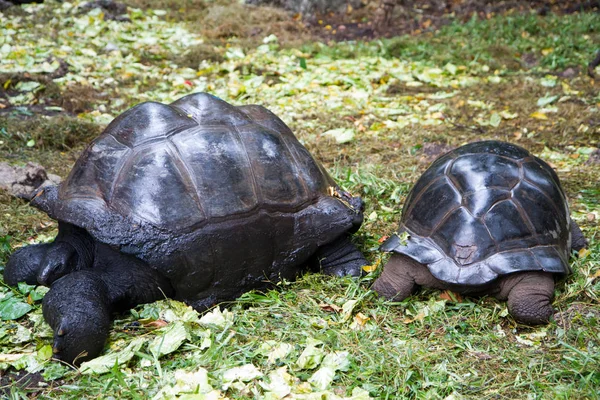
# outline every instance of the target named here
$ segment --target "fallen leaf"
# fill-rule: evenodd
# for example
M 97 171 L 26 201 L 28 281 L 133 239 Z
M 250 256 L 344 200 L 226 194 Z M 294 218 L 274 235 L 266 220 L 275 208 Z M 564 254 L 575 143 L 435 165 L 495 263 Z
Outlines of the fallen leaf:
M 144 326 L 152 328 L 162 328 L 168 325 L 168 322 L 167 322 L 163 320 L 155 320 L 147 323 L 144 323 Z
M 546 56 L 547 55 L 551 54 L 554 50 L 553 48 L 545 48 L 541 50 L 542 55 Z
M 584 258 L 588 256 L 591 252 L 589 249 L 583 248 L 579 250 L 578 255 L 579 258 Z
M 502 119 L 499 113 L 493 112 L 490 118 L 489 124 L 494 127 L 498 127 L 500 124 Z
M 336 143 L 340 144 L 347 143 L 353 140 L 355 135 L 354 130 L 352 129 L 339 128 L 337 129 L 330 130 L 323 133 L 324 136 L 329 136 L 335 139 Z
M 325 354 L 323 350 L 316 346 L 322 346 L 324 342 L 309 337 L 307 341 L 307 345 L 301 354 L 296 362 L 296 367 L 301 370 L 308 369 L 313 369 L 319 366 Z
M 182 321 L 177 321 L 162 329 L 161 328 L 160 334 L 148 345 L 148 349 L 157 359 L 163 355 L 169 354 L 175 351 L 187 340 L 189 340 L 189 335 Z
M 142 346 L 147 340 L 146 338 L 138 337 L 133 340 L 127 347 L 119 351 L 115 351 L 82 363 L 80 367 L 81 374 L 103 374 L 108 372 L 117 364 L 122 365 L 128 362 Z
M 596 217 L 594 213 L 588 213 L 586 216 L 586 218 L 588 222 L 592 222 L 594 221 Z
M 370 321 L 370 318 L 359 312 L 354 317 L 354 321 L 357 325 L 364 326 L 369 319 Z
M 513 137 L 514 136 L 516 140 L 520 140 L 522 137 L 522 133 L 521 131 L 517 131 L 513 133 Z
M 342 308 L 334 304 L 322 303 L 320 303 L 319 306 L 322 310 L 329 312 L 334 312 L 338 313 L 342 311 Z
M 367 272 L 368 273 L 374 272 L 377 268 L 379 264 L 380 263 L 374 263 L 376 264 L 366 265 L 362 267 L 363 271 Z
M 538 111 L 531 114 L 530 113 L 530 117 L 537 119 L 543 120 L 547 120 L 548 119 L 547 115 L 541 112 Z
M 246 364 L 241 366 L 232 368 L 225 371 L 222 376 L 223 382 L 222 390 L 227 390 L 231 385 L 234 381 L 238 381 L 247 382 L 257 378 L 263 375 L 261 371 L 257 367 L 252 364 Z
M 557 100 L 559 96 L 555 95 L 556 96 L 549 96 L 543 97 L 538 99 L 537 104 L 538 107 L 543 107 L 552 103 Z
M 463 302 L 463 300 L 462 296 L 458 293 L 447 290 L 439 294 L 439 298 L 443 300 L 447 300 L 455 303 L 459 303 Z

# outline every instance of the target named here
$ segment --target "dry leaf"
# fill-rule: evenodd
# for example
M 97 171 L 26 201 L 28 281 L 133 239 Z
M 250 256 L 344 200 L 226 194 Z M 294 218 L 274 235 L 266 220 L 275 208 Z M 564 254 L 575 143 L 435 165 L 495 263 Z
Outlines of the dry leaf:
M 594 221 L 596 217 L 594 213 L 588 213 L 586 217 L 588 222 L 592 222 Z
M 156 320 L 143 324 L 147 327 L 156 328 L 160 328 L 164 327 L 168 325 L 168 322 L 167 322 L 163 320 Z
M 439 294 L 439 298 L 443 300 L 447 300 L 452 302 L 459 303 L 463 302 L 463 300 L 462 296 L 458 293 L 447 290 Z
M 591 253 L 591 251 L 585 248 L 583 248 L 579 250 L 578 255 L 579 258 L 583 258 L 587 256 Z
M 513 137 L 514 136 L 516 140 L 520 140 L 522 137 L 522 133 L 521 131 L 517 131 L 513 133 Z
M 335 312 L 338 313 L 342 311 L 342 308 L 334 304 L 320 303 L 319 306 L 323 311 L 331 312 Z
M 354 317 L 354 322 L 359 325 L 363 327 L 370 318 L 359 312 Z

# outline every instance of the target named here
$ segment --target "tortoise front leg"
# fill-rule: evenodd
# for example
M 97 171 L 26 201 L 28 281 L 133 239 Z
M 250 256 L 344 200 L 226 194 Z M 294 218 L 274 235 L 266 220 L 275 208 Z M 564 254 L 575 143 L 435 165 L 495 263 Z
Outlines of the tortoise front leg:
M 83 361 L 93 358 L 101 352 L 107 339 L 110 326 L 111 304 L 108 294 L 108 288 L 97 272 L 89 270 L 75 272 L 59 279 L 53 283 L 50 290 L 45 296 L 43 302 L 43 316 L 54 331 L 54 341 L 53 348 L 54 358 L 76 365 Z
M 389 300 L 396 301 L 401 301 L 408 297 L 413 293 L 421 286 L 439 289 L 444 289 L 448 286 L 433 276 L 426 265 L 419 263 L 406 255 L 394 253 L 384 267 L 380 276 L 373 285 L 372 289 L 382 296 Z
M 53 283 L 43 302 L 43 315 L 54 331 L 53 357 L 75 365 L 99 355 L 103 348 L 108 336 L 111 320 L 111 314 L 116 311 L 123 311 L 142 303 L 152 302 L 173 294 L 173 290 L 168 280 L 139 259 L 121 254 L 104 245 L 98 245 L 97 262 L 92 269 L 77 271 L 60 278 Z
M 344 276 L 360 276 L 362 272 L 362 267 L 368 264 L 368 263 L 362 254 L 351 241 L 349 235 L 343 235 L 335 241 L 319 248 L 316 255 L 318 261 L 322 272 L 327 275 Z
M 4 282 L 9 285 L 15 286 L 20 282 L 24 282 L 30 285 L 38 285 L 38 272 L 48 250 L 53 246 L 52 242 L 47 244 L 36 244 L 23 247 L 14 252 L 10 257 L 6 265 L 4 272 Z

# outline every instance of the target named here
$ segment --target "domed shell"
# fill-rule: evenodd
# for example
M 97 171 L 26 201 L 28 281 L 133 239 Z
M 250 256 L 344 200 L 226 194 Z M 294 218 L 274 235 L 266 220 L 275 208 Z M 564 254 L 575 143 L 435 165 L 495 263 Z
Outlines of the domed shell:
M 463 146 L 438 158 L 419 179 L 409 194 L 405 204 L 399 230 L 409 235 L 404 241 L 397 235 L 392 236 L 381 248 L 385 251 L 392 251 L 408 255 L 419 262 L 427 265 L 436 278 L 449 283 L 463 285 L 481 285 L 489 282 L 501 275 L 519 271 L 538 270 L 562 274 L 570 272 L 568 261 L 570 245 L 570 219 L 567 201 L 556 174 L 549 165 L 520 147 L 500 141 L 482 141 Z
M 158 232 L 175 232 L 179 234 L 194 231 L 208 223 L 245 217 L 259 209 L 274 212 L 294 212 L 315 201 L 320 196 L 326 195 L 336 184 L 298 141 L 288 127 L 266 108 L 255 105 L 235 107 L 209 94 L 200 93 L 187 96 L 169 105 L 153 102 L 146 102 L 133 107 L 112 121 L 102 134 L 88 146 L 56 194 L 48 193 L 32 202 L 53 217 L 85 227 L 106 243 L 119 243 L 117 239 L 111 240 L 109 236 L 123 234 L 124 227 L 115 230 L 115 225 L 133 224 L 130 230 L 134 230 L 138 224 L 150 226 Z

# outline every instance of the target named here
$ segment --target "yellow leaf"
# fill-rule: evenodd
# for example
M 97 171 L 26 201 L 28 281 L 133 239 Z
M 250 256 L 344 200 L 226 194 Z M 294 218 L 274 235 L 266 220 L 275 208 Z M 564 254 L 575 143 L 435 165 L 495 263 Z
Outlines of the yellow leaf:
M 547 55 L 551 54 L 554 51 L 553 48 L 546 48 L 541 50 L 542 55 L 546 56 Z
M 363 327 L 370 318 L 359 312 L 354 317 L 354 322 L 359 325 Z
M 548 119 L 547 115 L 539 111 L 536 111 L 530 115 L 530 117 L 542 120 L 546 120 Z
M 588 256 L 591 252 L 591 251 L 585 248 L 583 248 L 579 250 L 578 255 L 579 258 L 584 258 Z
M 363 270 L 368 273 L 374 272 L 377 268 L 377 264 L 374 264 L 370 265 L 366 265 L 362 267 Z

